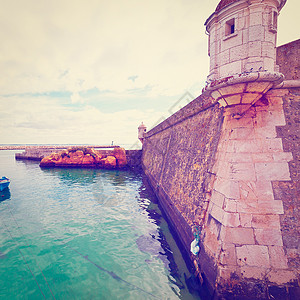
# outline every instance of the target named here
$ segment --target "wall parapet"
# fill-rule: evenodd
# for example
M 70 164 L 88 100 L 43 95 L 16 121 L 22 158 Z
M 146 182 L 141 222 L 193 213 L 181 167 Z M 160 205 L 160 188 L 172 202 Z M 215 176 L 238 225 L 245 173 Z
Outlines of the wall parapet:
M 205 92 L 193 100 L 184 107 L 178 111 L 173 114 L 165 120 L 147 132 L 146 132 L 145 136 L 146 138 L 161 132 L 186 120 L 193 117 L 201 112 L 206 110 L 215 105 L 216 104 L 214 100 L 210 95 L 208 92 Z

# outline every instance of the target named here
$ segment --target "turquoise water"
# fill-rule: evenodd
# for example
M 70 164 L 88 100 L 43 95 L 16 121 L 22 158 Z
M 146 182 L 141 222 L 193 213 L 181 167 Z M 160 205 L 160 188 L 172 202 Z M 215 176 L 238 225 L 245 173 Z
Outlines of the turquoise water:
M 157 204 L 142 175 L 128 171 L 110 171 L 89 169 L 40 169 L 39 163 L 27 161 L 15 161 L 14 157 L 15 151 L 0 151 L 0 177 L 6 176 L 11 179 L 10 190 L 1 192 L 0 207 L 0 299 L 197 299 L 196 295 L 190 293 L 185 285 L 184 274 L 189 275 L 180 253 Z

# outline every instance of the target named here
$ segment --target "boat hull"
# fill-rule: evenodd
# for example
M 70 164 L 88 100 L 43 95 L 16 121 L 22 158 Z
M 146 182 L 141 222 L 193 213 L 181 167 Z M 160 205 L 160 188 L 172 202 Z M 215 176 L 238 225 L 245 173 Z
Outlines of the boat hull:
M 7 188 L 8 188 L 8 187 L 10 183 L 9 179 L 5 177 L 2 177 L 2 179 L 0 179 L 0 191 L 2 191 Z

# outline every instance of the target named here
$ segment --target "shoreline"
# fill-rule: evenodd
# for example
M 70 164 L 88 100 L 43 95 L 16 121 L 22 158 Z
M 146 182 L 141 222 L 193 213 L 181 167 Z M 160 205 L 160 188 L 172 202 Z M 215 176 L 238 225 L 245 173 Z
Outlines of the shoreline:
M 121 146 L 117 145 L 74 145 L 62 145 L 56 144 L 58 145 L 10 145 L 0 146 L 0 150 L 21 150 L 38 148 L 41 149 L 67 149 L 65 148 L 76 146 L 92 148 L 104 148 L 102 149 L 109 148 L 117 148 Z

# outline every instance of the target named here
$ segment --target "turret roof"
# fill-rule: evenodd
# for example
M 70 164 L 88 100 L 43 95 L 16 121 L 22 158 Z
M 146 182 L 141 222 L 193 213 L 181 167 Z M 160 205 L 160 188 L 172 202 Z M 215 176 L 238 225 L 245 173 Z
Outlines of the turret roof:
M 221 0 L 218 5 L 215 11 L 216 12 L 218 12 L 226 6 L 235 2 L 241 1 L 239 0 Z
M 221 0 L 216 8 L 215 12 L 218 12 L 228 5 L 232 4 L 233 3 L 241 1 L 242 0 Z M 285 4 L 287 0 L 282 0 L 279 5 L 278 10 L 280 11 Z

